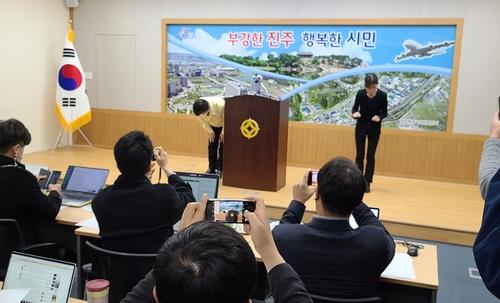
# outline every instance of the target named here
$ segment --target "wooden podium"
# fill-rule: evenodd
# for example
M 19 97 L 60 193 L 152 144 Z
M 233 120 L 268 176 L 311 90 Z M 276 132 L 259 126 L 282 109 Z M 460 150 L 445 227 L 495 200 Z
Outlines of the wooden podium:
M 289 104 L 285 101 L 276 101 L 265 97 L 245 95 L 227 98 L 225 103 L 223 184 L 229 186 L 270 191 L 276 191 L 285 186 L 286 180 L 286 171 Z

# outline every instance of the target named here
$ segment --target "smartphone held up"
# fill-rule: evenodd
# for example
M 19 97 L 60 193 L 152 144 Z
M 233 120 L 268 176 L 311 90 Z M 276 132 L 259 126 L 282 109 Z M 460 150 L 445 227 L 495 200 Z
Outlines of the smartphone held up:
M 239 199 L 211 199 L 207 201 L 206 214 L 206 219 L 210 221 L 224 223 L 243 224 L 248 222 L 247 218 L 245 218 L 244 213 L 247 210 L 251 212 L 254 212 L 256 208 L 256 202 L 251 200 Z
M 312 170 L 310 171 L 309 171 L 307 183 L 310 187 L 312 185 L 316 186 L 317 185 L 318 171 Z

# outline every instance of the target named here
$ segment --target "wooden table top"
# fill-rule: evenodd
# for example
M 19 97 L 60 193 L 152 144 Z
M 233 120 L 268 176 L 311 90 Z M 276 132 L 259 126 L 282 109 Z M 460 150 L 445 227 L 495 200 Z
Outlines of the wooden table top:
M 412 258 L 415 271 L 416 280 L 388 277 L 382 277 L 381 280 L 392 283 L 405 285 L 429 289 L 437 289 L 439 285 L 437 257 L 437 246 L 429 244 L 425 244 L 423 249 L 419 249 L 419 256 Z M 80 227 L 75 230 L 75 235 L 93 238 L 99 238 L 99 229 L 88 227 Z M 72 218 L 81 218 L 87 219 L 89 212 L 78 208 L 66 208 L 66 210 L 62 217 L 66 214 Z M 257 261 L 261 261 L 260 254 L 256 251 L 249 235 L 244 235 L 245 240 L 249 243 L 256 257 Z M 396 252 L 400 253 L 404 253 L 408 250 L 406 247 L 400 244 L 396 244 Z M 62 218 L 62 222 L 70 221 L 70 219 Z M 78 214 L 81 212 L 85 212 L 87 214 Z

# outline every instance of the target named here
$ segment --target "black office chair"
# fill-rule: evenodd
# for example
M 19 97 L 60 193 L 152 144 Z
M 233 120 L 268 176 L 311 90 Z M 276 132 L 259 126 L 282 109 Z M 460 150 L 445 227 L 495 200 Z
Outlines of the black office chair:
M 118 302 L 125 297 L 128 292 L 152 269 L 156 254 L 139 254 L 118 252 L 104 249 L 96 246 L 88 241 L 84 243 L 90 250 L 92 261 L 92 276 L 95 278 L 102 278 L 106 279 L 110 282 L 109 303 L 113 303 Z
M 312 300 L 313 298 L 314 303 L 380 303 L 381 301 L 379 297 L 359 298 L 334 298 L 311 294 Z
M 11 253 L 15 250 L 29 254 L 55 259 L 72 262 L 76 262 L 76 253 L 70 249 L 55 243 L 39 243 L 27 246 L 26 241 L 18 222 L 14 219 L 0 219 L 0 278 L 4 280 Z

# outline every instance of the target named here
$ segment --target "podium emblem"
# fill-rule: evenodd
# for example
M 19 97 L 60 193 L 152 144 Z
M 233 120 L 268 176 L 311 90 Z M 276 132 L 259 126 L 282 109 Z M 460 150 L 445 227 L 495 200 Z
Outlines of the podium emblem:
M 254 120 L 250 118 L 248 118 L 241 123 L 240 130 L 243 136 L 244 137 L 250 140 L 251 139 L 257 136 L 260 130 L 258 123 Z

